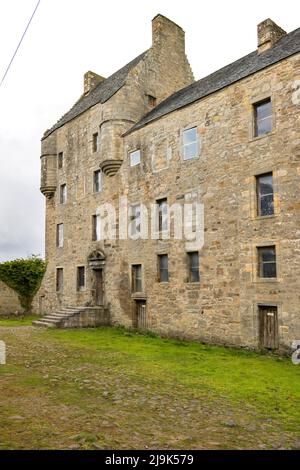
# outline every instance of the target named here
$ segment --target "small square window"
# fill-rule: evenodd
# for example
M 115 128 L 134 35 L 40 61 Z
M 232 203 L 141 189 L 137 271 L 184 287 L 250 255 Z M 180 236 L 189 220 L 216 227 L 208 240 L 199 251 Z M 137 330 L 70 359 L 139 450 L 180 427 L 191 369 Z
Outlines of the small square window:
M 92 228 L 93 233 L 92 238 L 93 241 L 100 241 L 101 239 L 101 220 L 100 215 L 93 215 L 92 222 L 93 227 Z
M 151 95 L 147 95 L 148 99 L 148 102 L 149 106 L 154 107 L 156 106 L 157 101 L 156 97 L 155 97 Z
M 93 153 L 98 152 L 99 148 L 99 134 L 98 132 L 93 134 Z
M 261 278 L 277 278 L 276 255 L 276 247 L 272 245 L 272 246 L 257 247 L 258 255 L 258 276 Z
M 158 255 L 158 278 L 159 282 L 169 282 L 169 278 L 168 261 L 168 255 Z
M 56 291 L 58 292 L 62 292 L 63 290 L 63 283 L 64 285 L 63 278 L 63 268 L 57 268 L 56 271 Z
M 198 138 L 197 129 L 198 128 L 194 127 L 183 131 L 183 137 L 182 135 L 183 143 L 183 160 L 187 160 L 195 158 L 198 156 Z
M 97 193 L 101 191 L 102 189 L 102 174 L 101 170 L 96 170 L 95 172 L 94 170 L 93 184 L 94 188 L 94 192 Z
M 136 264 L 138 265 L 132 265 L 132 291 L 133 293 L 138 292 L 142 292 L 142 265 L 140 264 Z
M 274 214 L 274 201 L 273 178 L 273 173 L 266 173 L 268 174 L 258 175 L 256 178 L 257 203 L 257 212 L 259 216 L 269 216 Z
M 130 153 L 130 166 L 135 166 L 140 164 L 141 160 L 141 154 L 140 150 L 136 150 L 136 151 Z
M 85 286 L 85 267 L 78 267 L 77 270 L 77 291 L 81 291 L 84 290 Z
M 66 184 L 64 184 L 60 186 L 60 202 L 61 204 L 65 204 L 67 200 L 67 188 Z
M 272 105 L 270 97 L 269 99 L 265 100 L 254 105 L 254 114 L 255 128 L 254 130 L 255 134 L 255 138 L 266 134 L 272 131 Z
M 64 226 L 63 224 L 59 224 L 57 225 L 56 238 L 56 246 L 59 247 L 63 247 L 64 241 Z
M 62 169 L 63 167 L 63 152 L 60 152 L 58 155 L 58 169 Z
M 194 282 L 198 282 L 200 281 L 199 264 L 199 256 L 198 252 L 190 252 L 189 254 L 188 252 L 189 272 L 189 282 L 194 283 Z

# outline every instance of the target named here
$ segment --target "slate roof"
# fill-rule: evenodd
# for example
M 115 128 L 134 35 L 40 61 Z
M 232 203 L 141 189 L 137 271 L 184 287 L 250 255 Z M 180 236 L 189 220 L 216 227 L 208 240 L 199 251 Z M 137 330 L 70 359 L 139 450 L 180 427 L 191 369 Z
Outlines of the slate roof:
M 184 107 L 253 74 L 295 54 L 300 52 L 300 27 L 294 31 L 286 35 L 277 42 L 273 47 L 261 54 L 255 51 L 238 60 L 206 77 L 174 93 L 147 114 L 126 133 L 125 136 L 133 131 L 141 128 L 151 122 L 174 111 Z
M 140 55 L 98 85 L 87 95 L 83 95 L 67 113 L 59 119 L 59 121 L 50 129 L 45 132 L 43 139 L 47 137 L 57 129 L 61 127 L 65 124 L 95 105 L 99 103 L 104 103 L 112 97 L 125 83 L 128 74 L 145 56 L 148 51 L 146 51 Z

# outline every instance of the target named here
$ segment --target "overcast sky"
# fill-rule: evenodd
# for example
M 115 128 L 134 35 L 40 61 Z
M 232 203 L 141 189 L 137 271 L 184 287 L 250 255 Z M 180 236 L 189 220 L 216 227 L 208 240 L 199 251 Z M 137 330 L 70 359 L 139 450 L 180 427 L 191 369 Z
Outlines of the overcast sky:
M 211 0 L 205 3 L 198 0 L 108 0 L 41 0 L 40 6 L 11 68 L 0 90 L 0 261 L 36 254 L 44 255 L 44 198 L 39 191 L 40 151 L 40 139 L 44 131 L 55 123 L 74 103 L 82 93 L 83 75 L 89 69 L 107 77 L 145 50 L 151 46 L 151 19 L 160 12 L 182 26 L 186 33 L 186 51 L 196 79 L 204 76 L 256 49 L 256 27 L 259 22 L 269 17 L 289 32 L 300 26 L 299 1 L 253 0 L 247 2 L 234 0 Z M 38 0 L 0 0 L 0 75 L 1 79 Z

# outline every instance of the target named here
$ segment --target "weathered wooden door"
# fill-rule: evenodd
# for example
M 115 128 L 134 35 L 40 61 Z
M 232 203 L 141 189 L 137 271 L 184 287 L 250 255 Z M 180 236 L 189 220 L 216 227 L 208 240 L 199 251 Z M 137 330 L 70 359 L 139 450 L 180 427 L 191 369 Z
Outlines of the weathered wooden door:
M 260 347 L 268 349 L 277 349 L 279 345 L 278 332 L 278 314 L 276 306 L 259 306 L 259 331 Z
M 137 329 L 141 329 L 142 330 L 147 328 L 147 318 L 146 301 L 144 300 L 137 300 L 136 303 L 136 312 L 135 325 Z
M 104 301 L 104 293 L 103 274 L 103 270 L 101 269 L 96 269 L 98 270 L 94 270 L 94 280 L 95 284 L 94 288 L 95 296 L 95 304 L 99 306 L 103 305 Z

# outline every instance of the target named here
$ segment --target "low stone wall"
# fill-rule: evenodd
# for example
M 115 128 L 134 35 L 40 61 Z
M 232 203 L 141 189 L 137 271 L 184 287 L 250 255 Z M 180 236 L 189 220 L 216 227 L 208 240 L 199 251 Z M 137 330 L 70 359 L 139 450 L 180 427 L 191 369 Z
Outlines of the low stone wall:
M 21 315 L 24 311 L 20 304 L 18 296 L 16 292 L 0 280 L 0 316 Z
M 109 309 L 104 307 L 87 307 L 78 314 L 78 313 L 71 317 L 61 322 L 59 326 L 61 328 L 82 328 L 86 327 L 111 326 L 111 319 Z

